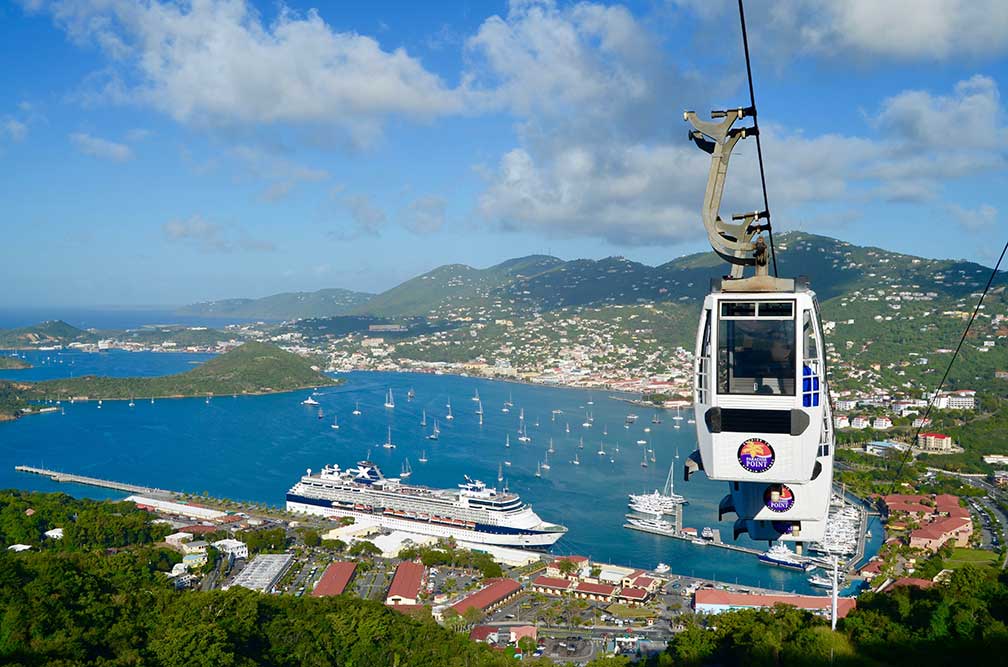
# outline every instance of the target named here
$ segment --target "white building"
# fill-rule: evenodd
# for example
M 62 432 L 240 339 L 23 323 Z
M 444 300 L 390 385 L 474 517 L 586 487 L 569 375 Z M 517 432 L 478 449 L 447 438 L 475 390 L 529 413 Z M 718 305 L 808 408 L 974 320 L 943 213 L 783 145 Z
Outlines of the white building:
M 872 427 L 877 430 L 885 430 L 891 428 L 893 424 L 892 420 L 887 417 L 881 416 L 875 418 Z
M 850 411 L 854 410 L 857 406 L 857 400 L 845 399 L 839 399 L 835 401 L 835 406 L 836 410 L 841 411 Z
M 870 421 L 865 417 L 861 416 L 857 416 L 850 420 L 850 427 L 854 429 L 864 429 L 870 426 Z
M 230 555 L 237 559 L 248 559 L 248 548 L 245 543 L 235 539 L 227 538 L 211 544 L 223 554 Z
M 181 546 L 183 553 L 187 555 L 192 554 L 205 554 L 208 546 L 208 542 L 202 540 L 184 543 Z
M 835 418 L 835 428 L 840 429 L 844 428 L 848 428 L 851 426 L 850 419 L 845 415 L 837 415 Z
M 184 532 L 179 532 L 169 535 L 164 538 L 166 543 L 175 547 L 181 547 L 183 543 L 192 541 L 194 535 Z

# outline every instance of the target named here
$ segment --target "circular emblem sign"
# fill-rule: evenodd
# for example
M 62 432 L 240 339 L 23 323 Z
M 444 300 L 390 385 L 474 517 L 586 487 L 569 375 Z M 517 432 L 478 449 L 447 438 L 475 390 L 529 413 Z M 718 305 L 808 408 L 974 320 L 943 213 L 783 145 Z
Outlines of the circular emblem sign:
M 761 473 L 770 469 L 774 463 L 775 457 L 773 449 L 766 441 L 759 438 L 751 438 L 742 443 L 738 451 L 738 461 L 745 470 L 755 473 Z
M 766 488 L 763 497 L 764 503 L 767 508 L 775 512 L 785 512 L 789 510 L 793 507 L 795 500 L 793 491 L 787 485 L 771 485 Z

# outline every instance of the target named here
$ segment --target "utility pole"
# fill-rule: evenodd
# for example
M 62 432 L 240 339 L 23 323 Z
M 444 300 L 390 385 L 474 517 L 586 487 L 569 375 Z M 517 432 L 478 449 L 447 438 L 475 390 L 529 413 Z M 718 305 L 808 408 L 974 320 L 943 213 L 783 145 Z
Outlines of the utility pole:
M 831 624 L 832 631 L 836 631 L 837 619 L 838 595 L 838 558 L 834 553 L 833 558 L 832 587 Z

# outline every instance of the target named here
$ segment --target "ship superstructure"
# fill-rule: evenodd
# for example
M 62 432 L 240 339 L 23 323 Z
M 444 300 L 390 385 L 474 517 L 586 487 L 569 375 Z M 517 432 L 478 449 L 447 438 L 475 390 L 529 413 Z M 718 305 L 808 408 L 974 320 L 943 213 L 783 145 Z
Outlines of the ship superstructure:
M 337 465 L 327 465 L 315 474 L 309 469 L 286 495 L 288 511 L 330 516 L 368 517 L 386 528 L 478 543 L 527 548 L 549 548 L 568 530 L 563 526 L 543 521 L 516 493 L 488 488 L 483 482 L 468 477 L 454 489 L 440 489 L 404 484 L 400 478 L 385 478 L 376 463 L 361 460 L 355 467 L 344 469 Z

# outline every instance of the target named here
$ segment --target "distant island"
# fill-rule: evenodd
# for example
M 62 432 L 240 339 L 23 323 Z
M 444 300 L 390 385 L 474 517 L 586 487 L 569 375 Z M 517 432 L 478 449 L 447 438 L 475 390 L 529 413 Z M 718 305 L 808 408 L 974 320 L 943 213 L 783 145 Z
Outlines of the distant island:
M 18 370 L 32 368 L 31 364 L 24 360 L 16 357 L 8 356 L 0 356 L 0 370 Z
M 48 399 L 123 400 L 134 398 L 177 398 L 222 395 L 248 395 L 285 392 L 314 387 L 335 385 L 341 382 L 319 372 L 308 360 L 267 343 L 249 342 L 183 373 L 158 377 L 138 377 L 122 378 L 87 376 L 30 383 L 0 382 L 0 420 L 13 418 L 25 412 L 29 402 Z

